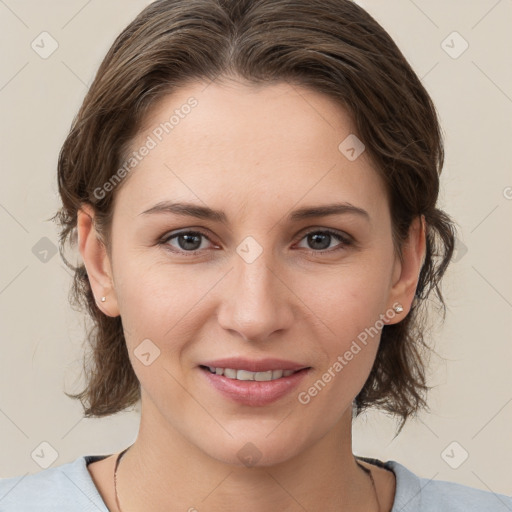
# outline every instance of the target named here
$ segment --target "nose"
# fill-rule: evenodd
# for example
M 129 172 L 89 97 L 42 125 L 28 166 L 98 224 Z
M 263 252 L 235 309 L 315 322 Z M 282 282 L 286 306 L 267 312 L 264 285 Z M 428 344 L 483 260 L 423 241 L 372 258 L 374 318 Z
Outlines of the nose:
M 256 260 L 249 263 L 236 254 L 234 258 L 234 267 L 227 277 L 227 284 L 223 291 L 223 297 L 219 307 L 218 320 L 221 327 L 236 334 L 246 341 L 265 341 L 278 331 L 286 331 L 293 323 L 293 294 L 287 281 L 287 277 L 271 257 L 266 255 L 268 251 L 264 251 Z

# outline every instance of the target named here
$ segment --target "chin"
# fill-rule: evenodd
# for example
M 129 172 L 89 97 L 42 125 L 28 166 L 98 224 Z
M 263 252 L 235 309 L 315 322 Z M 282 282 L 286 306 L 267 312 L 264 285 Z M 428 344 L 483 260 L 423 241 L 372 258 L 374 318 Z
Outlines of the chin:
M 211 457 L 223 463 L 240 467 L 266 467 L 281 464 L 297 456 L 301 451 L 305 449 L 303 438 L 296 439 L 288 434 L 280 436 L 277 432 L 269 435 L 270 429 L 263 432 L 259 432 L 251 435 L 246 432 L 243 436 L 228 437 L 224 443 L 216 443 L 212 440 L 215 445 L 215 449 L 210 445 L 204 447 L 204 451 Z

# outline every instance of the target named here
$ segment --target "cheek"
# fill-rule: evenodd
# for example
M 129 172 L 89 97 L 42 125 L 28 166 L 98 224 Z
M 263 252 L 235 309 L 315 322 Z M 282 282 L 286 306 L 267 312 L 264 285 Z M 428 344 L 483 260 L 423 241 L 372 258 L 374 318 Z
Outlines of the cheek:
M 390 288 L 386 270 L 377 262 L 342 266 L 319 279 L 315 279 L 298 276 L 295 287 L 300 286 L 299 296 L 306 298 L 305 302 L 316 315 L 323 325 L 326 333 L 332 338 L 345 342 L 350 338 L 356 337 L 361 332 L 373 325 L 386 310 Z
M 131 257 L 118 258 L 116 269 L 116 292 L 124 328 L 127 333 L 127 340 L 132 345 L 146 338 L 152 339 L 161 347 L 172 335 L 173 339 L 184 325 L 191 325 L 197 315 L 201 313 L 201 302 L 212 289 L 219 278 L 216 272 L 201 272 L 199 267 L 164 264 L 162 260 L 133 253 Z
M 133 345 L 145 338 L 156 339 L 158 331 L 158 324 L 164 321 L 164 315 L 175 309 L 172 300 L 176 300 L 176 292 L 170 293 L 175 287 L 166 286 L 165 279 L 161 270 L 158 265 L 148 264 L 148 260 L 120 249 L 118 254 L 123 254 L 115 260 L 114 271 L 114 279 L 117 299 L 125 333 L 128 342 Z
M 350 406 L 353 399 L 363 387 L 374 363 L 380 340 L 382 325 L 378 322 L 385 306 L 385 295 L 382 291 L 383 284 L 376 275 L 374 280 L 368 279 L 369 275 L 363 277 L 352 274 L 349 278 L 339 278 L 336 282 L 332 281 L 327 292 L 323 294 L 316 294 L 311 298 L 316 304 L 311 308 L 319 312 L 320 321 L 315 342 L 318 348 L 325 356 L 310 382 L 300 390 L 299 402 L 304 406 L 312 423 L 311 428 L 321 415 L 324 425 L 338 421 L 343 411 Z
M 309 289 L 307 304 L 315 314 L 313 318 L 318 324 L 316 340 L 317 345 L 326 356 L 318 373 L 320 380 L 332 391 L 324 395 L 348 396 L 357 394 L 364 384 L 376 357 L 383 325 L 382 317 L 386 312 L 389 289 L 389 280 L 381 263 L 376 260 L 372 266 L 367 263 L 340 268 L 326 280 L 324 287 L 312 286 L 313 282 L 302 281 Z M 306 287 L 301 293 L 306 293 Z

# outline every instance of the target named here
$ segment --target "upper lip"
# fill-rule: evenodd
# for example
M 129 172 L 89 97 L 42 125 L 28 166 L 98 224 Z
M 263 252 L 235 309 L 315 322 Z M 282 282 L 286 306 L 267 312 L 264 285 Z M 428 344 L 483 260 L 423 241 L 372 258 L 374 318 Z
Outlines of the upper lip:
M 200 365 L 204 366 L 208 366 L 216 368 L 226 368 L 238 370 L 243 370 L 255 372 L 261 372 L 271 370 L 291 370 L 295 371 L 310 367 L 306 365 L 287 360 L 273 358 L 269 358 L 258 360 L 254 360 L 238 357 L 231 357 L 226 358 L 201 362 Z

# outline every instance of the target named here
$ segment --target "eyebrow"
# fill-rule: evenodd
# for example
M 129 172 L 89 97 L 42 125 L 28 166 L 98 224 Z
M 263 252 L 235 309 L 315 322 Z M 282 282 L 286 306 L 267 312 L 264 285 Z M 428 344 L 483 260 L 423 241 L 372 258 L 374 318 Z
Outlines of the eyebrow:
M 219 222 L 226 224 L 228 223 L 227 217 L 224 211 L 211 209 L 211 208 L 190 203 L 163 201 L 140 213 L 139 215 L 158 214 L 173 214 L 192 217 Z M 288 215 L 288 221 L 297 221 L 311 218 L 322 217 L 331 215 L 352 214 L 358 215 L 369 221 L 371 217 L 366 210 L 348 203 L 335 203 L 331 204 L 299 208 Z

